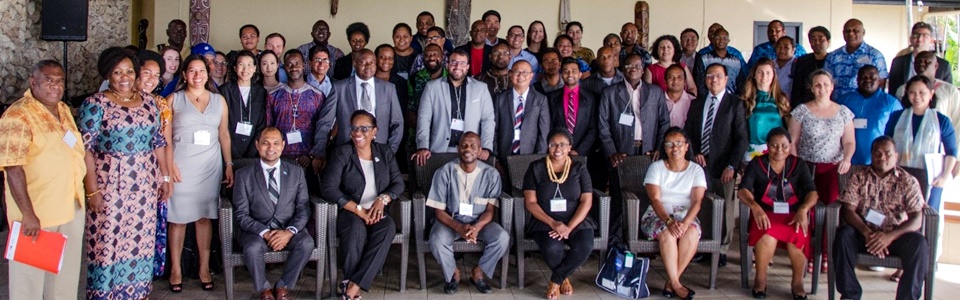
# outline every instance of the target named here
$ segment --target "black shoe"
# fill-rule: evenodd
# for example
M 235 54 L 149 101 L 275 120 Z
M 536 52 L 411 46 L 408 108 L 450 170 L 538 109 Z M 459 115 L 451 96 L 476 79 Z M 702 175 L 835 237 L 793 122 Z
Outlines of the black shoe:
M 719 267 L 723 267 L 727 265 L 727 255 L 725 254 L 720 254 L 719 257 L 719 261 L 718 265 Z
M 673 291 L 669 291 L 665 289 L 662 291 L 662 295 L 666 298 L 672 298 L 676 297 L 676 293 Z
M 794 300 L 807 300 L 807 295 L 800 295 L 794 294 L 792 295 Z
M 337 287 L 337 294 L 338 296 L 342 296 L 345 295 L 349 282 L 349 280 L 344 280 L 340 282 Z
M 755 290 L 751 290 L 751 291 L 753 298 L 758 299 L 765 299 L 766 297 L 766 290 L 760 291 Z
M 701 262 L 708 256 L 702 253 L 698 253 L 690 260 L 693 262 Z
M 688 295 L 682 299 L 686 300 L 690 300 L 694 299 L 694 297 L 696 293 L 693 289 L 691 289 L 688 287 L 684 286 L 688 291 Z
M 458 290 L 458 282 L 454 280 L 449 281 L 451 282 L 445 283 L 444 288 L 444 292 L 447 294 L 456 294 Z
M 474 281 L 475 280 L 470 280 L 476 287 L 479 292 L 485 294 L 491 293 L 492 291 L 491 287 L 482 279 Z

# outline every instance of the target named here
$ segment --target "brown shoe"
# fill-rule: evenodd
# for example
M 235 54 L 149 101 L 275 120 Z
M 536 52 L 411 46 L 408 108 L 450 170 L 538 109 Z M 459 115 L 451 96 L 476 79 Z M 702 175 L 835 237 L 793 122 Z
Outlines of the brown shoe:
M 559 297 L 560 291 L 559 293 L 560 285 L 556 284 L 551 281 L 548 280 L 548 288 L 546 294 L 546 298 L 550 300 L 557 300 Z
M 569 280 L 570 279 L 565 279 L 560 286 L 559 290 L 561 294 L 566 295 L 571 295 L 574 293 L 572 285 Z
M 259 299 L 262 300 L 275 300 L 273 293 L 273 290 L 268 288 L 261 292 L 261 294 Z
M 282 287 L 276 289 L 276 300 L 288 300 L 292 299 L 289 294 L 288 289 L 284 287 Z

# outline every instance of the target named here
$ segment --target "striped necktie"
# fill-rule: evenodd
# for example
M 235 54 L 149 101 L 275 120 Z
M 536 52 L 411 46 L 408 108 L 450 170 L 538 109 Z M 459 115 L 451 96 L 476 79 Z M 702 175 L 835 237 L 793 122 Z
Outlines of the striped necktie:
M 278 184 L 275 176 L 274 175 L 277 167 L 267 169 L 269 179 L 268 192 L 271 201 L 275 204 L 277 204 L 279 199 L 279 193 Z
M 715 112 L 715 108 L 717 99 L 714 95 L 710 99 L 710 104 L 707 113 L 707 117 L 703 125 L 701 151 L 702 155 L 707 155 L 710 153 L 710 149 L 712 133 L 712 129 L 714 124 Z
M 520 138 L 519 134 L 523 120 L 524 112 L 524 100 L 522 96 L 518 96 L 519 104 L 517 107 L 515 115 L 514 126 L 513 125 L 515 137 L 514 135 L 511 149 L 513 154 L 519 154 L 520 144 Z
M 568 113 L 566 117 L 566 124 L 569 132 L 573 135 L 576 123 L 576 116 L 577 112 L 575 109 L 574 104 L 575 98 L 573 92 L 568 95 L 570 95 L 567 104 L 567 109 Z

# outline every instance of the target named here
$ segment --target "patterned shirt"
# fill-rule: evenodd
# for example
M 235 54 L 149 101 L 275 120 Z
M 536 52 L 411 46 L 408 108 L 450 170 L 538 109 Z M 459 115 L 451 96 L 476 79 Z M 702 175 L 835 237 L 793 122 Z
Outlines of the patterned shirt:
M 841 138 L 843 134 L 845 125 L 852 122 L 854 115 L 847 107 L 841 105 L 837 113 L 830 117 L 826 118 L 814 115 L 808 108 L 806 104 L 802 104 L 791 112 L 791 117 L 800 124 L 801 131 L 799 141 L 793 141 L 797 143 L 798 152 L 798 156 L 804 160 L 815 163 L 835 163 L 843 160 L 843 152 Z
M 863 42 L 853 53 L 847 53 L 845 45 L 831 52 L 826 56 L 825 61 L 824 69 L 828 71 L 833 75 L 836 86 L 832 95 L 834 99 L 839 96 L 847 93 L 856 91 L 858 86 L 857 79 L 857 74 L 860 68 L 866 65 L 873 65 L 878 69 L 880 78 L 885 79 L 889 76 L 883 54 L 875 48 Z
M 620 61 L 622 65 L 626 60 L 626 56 L 631 54 L 635 54 L 639 55 L 642 59 L 644 66 L 650 66 L 653 62 L 652 55 L 645 49 L 639 45 L 634 45 L 632 51 L 628 52 L 626 48 L 621 49 L 619 56 L 620 56 Z M 685 64 L 688 66 L 692 66 L 692 57 L 691 59 L 691 64 Z
M 511 86 L 510 77 L 509 72 L 499 76 L 494 74 L 493 75 L 493 70 L 489 70 L 475 77 L 479 81 L 486 83 L 489 93 L 490 91 L 491 98 L 495 98 L 501 92 L 510 88 Z
M 708 93 L 705 79 L 707 67 L 715 63 L 721 64 L 725 67 L 728 78 L 726 91 L 735 94 L 739 94 L 738 90 L 746 80 L 748 71 L 745 61 L 738 51 L 734 52 L 732 47 L 728 46 L 726 56 L 721 58 L 715 51 L 711 51 L 704 53 L 698 53 L 694 66 L 693 76 L 698 90 L 698 95 Z
M 0 119 L 0 169 L 13 166 L 22 166 L 26 177 L 27 191 L 35 213 L 40 221 L 41 227 L 45 228 L 66 224 L 74 218 L 76 207 L 84 208 L 84 197 L 83 178 L 87 172 L 84 157 L 85 146 L 68 106 L 62 102 L 57 103 L 59 117 L 55 117 L 41 102 L 33 97 L 32 92 L 28 89 L 21 99 L 12 104 Z M 22 215 L 11 193 L 11 189 L 7 188 L 5 192 L 7 212 L 7 222 L 22 219 Z M 65 137 L 69 133 L 72 137 L 73 145 L 68 144 Z
M 872 229 L 888 232 L 908 219 L 908 214 L 922 211 L 925 203 L 917 179 L 900 167 L 896 167 L 884 177 L 876 173 L 872 167 L 867 167 L 853 173 L 846 183 L 847 187 L 839 201 L 855 207 L 855 212 L 861 217 L 865 219 L 870 209 L 875 210 L 885 216 L 881 226 L 877 226 L 868 222 L 864 222 Z
M 749 70 L 762 58 L 768 58 L 772 60 L 776 61 L 777 56 L 774 43 L 768 42 L 755 46 L 751 55 L 750 59 L 747 64 Z M 794 58 L 799 57 L 806 54 L 806 51 L 802 44 L 795 44 Z
M 412 65 L 410 69 L 409 74 L 415 74 L 425 69 L 425 61 L 424 54 L 420 52 L 414 59 Z M 442 67 L 446 73 L 446 64 L 449 52 L 442 52 L 443 56 L 441 58 L 441 69 Z
M 328 43 L 326 47 L 329 55 L 330 62 L 330 66 L 327 73 L 327 76 L 333 76 L 334 71 L 335 69 L 336 61 L 344 56 L 344 53 L 338 48 Z M 311 67 L 309 63 L 309 51 L 312 47 L 316 45 L 315 40 L 310 42 L 302 45 L 297 48 L 302 54 L 304 58 L 304 74 L 311 74 Z M 282 65 L 282 61 L 283 53 L 276 54 L 280 57 L 281 65 Z M 282 72 L 282 66 L 280 72 Z
M 287 84 L 270 94 L 267 99 L 266 112 L 266 121 L 268 125 L 276 127 L 286 135 L 288 135 L 287 143 L 282 153 L 283 156 L 297 156 L 309 154 L 315 143 L 314 138 L 315 126 L 319 113 L 320 107 L 326 98 L 321 91 L 305 83 L 300 89 L 292 89 Z M 298 143 L 291 143 L 288 136 L 292 132 L 299 132 L 302 141 Z

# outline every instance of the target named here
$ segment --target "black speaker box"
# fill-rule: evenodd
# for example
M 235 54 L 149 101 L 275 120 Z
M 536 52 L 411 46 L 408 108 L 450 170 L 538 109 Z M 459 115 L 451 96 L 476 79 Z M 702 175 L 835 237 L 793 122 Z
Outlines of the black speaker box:
M 87 41 L 88 13 L 88 0 L 42 0 L 41 9 L 41 22 L 42 26 L 41 35 L 41 39 L 49 41 Z

